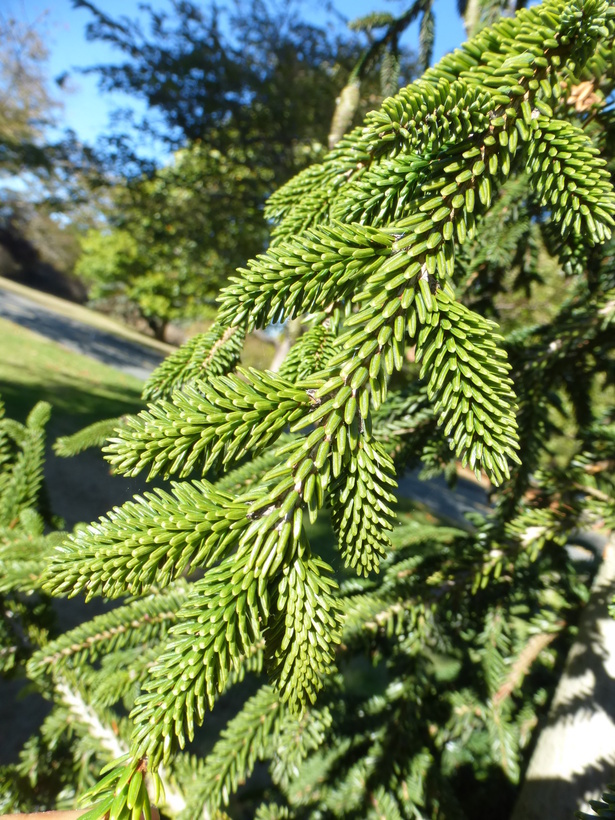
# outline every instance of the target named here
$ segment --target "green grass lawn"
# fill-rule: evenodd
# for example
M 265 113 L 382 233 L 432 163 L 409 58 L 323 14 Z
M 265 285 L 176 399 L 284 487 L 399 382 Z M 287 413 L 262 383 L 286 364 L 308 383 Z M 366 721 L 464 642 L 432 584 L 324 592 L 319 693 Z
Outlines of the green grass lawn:
M 82 355 L 70 351 L 46 338 L 0 318 L 0 396 L 5 403 L 7 416 L 23 421 L 32 407 L 40 400 L 47 400 L 53 407 L 50 432 L 55 436 L 71 433 L 97 420 L 137 411 L 143 407 L 140 397 L 142 383 L 137 379 Z

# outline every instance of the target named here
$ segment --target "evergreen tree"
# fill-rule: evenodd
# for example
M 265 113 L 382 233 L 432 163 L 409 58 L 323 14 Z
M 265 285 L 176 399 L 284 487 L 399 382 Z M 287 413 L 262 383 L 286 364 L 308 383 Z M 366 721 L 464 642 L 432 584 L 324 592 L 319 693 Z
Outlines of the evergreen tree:
M 171 817 L 346 818 L 471 818 L 502 809 L 502 783 L 518 781 L 524 748 L 546 697 L 544 681 L 572 608 L 588 594 L 563 545 L 578 527 L 613 526 L 613 330 L 615 299 L 612 230 L 615 198 L 610 179 L 615 16 L 605 0 L 549 0 L 484 29 L 344 136 L 319 165 L 311 166 L 269 198 L 268 217 L 277 224 L 269 250 L 248 263 L 221 294 L 217 324 L 164 362 L 145 387 L 148 409 L 121 422 L 105 451 L 115 471 L 172 480 L 76 532 L 58 548 L 45 572 L 45 589 L 56 594 L 128 598 L 117 608 L 44 645 L 28 663 L 30 677 L 50 694 L 58 711 L 106 769 L 90 792 L 87 819 L 148 817 L 152 798 Z M 491 482 L 493 506 L 456 527 L 412 515 L 395 520 L 396 476 L 415 463 L 453 475 L 458 460 Z M 277 374 L 243 368 L 238 364 L 245 331 L 295 317 L 307 326 Z M 495 322 L 509 292 L 536 294 L 545 269 L 560 277 L 558 300 L 547 319 L 500 332 Z M 313 535 L 322 510 L 329 511 L 334 543 L 322 545 Z M 224 704 L 234 713 L 214 744 L 209 742 Z M 563 426 L 571 441 L 567 449 L 554 450 Z
M 55 125 L 58 103 L 52 96 L 46 84 L 43 67 L 48 57 L 41 32 L 34 26 L 22 25 L 4 14 L 0 14 L 0 37 L 3 43 L 3 48 L 0 54 L 0 172 L 3 176 L 25 172 L 42 173 L 49 172 L 51 163 L 44 137 L 44 128 Z

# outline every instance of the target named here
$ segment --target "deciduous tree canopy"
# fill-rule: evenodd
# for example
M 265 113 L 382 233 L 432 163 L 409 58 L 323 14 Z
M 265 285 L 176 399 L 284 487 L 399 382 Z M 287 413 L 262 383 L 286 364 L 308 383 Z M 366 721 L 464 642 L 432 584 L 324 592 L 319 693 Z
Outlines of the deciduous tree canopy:
M 161 338 L 168 321 L 212 314 L 214 298 L 234 269 L 265 248 L 269 231 L 263 204 L 275 188 L 324 154 L 337 96 L 361 54 L 361 40 L 351 33 L 333 35 L 330 30 L 302 21 L 300 3 L 269 4 L 256 0 L 228 11 L 175 2 L 168 13 L 147 8 L 150 29 L 127 19 L 111 20 L 89 2 L 79 3 L 95 14 L 88 35 L 114 44 L 125 59 L 121 64 L 95 67 L 104 90 L 121 90 L 146 101 L 151 114 L 140 126 L 176 148 L 172 162 L 116 186 L 110 224 L 99 237 L 89 234 L 78 270 L 93 286 L 93 297 L 114 292 L 135 305 Z M 391 38 L 379 49 L 372 49 L 371 68 L 382 62 L 384 52 L 393 52 L 400 68 L 385 80 L 395 86 L 412 68 L 407 56 Z M 135 253 L 124 257 L 115 254 L 124 241 L 112 241 L 103 252 L 106 260 L 104 281 L 96 282 L 101 269 L 96 256 L 114 229 L 130 233 Z M 350 121 L 378 99 L 379 81 L 368 77 L 362 100 L 350 110 Z M 115 145 L 127 145 L 124 136 L 115 138 Z
M 45 149 L 45 129 L 54 123 L 59 104 L 51 95 L 45 70 L 48 53 L 37 27 L 23 25 L 0 12 L 0 40 L 3 44 L 0 53 L 0 174 L 4 176 L 19 173 L 23 173 L 24 169 L 38 171 L 51 169 L 50 159 Z

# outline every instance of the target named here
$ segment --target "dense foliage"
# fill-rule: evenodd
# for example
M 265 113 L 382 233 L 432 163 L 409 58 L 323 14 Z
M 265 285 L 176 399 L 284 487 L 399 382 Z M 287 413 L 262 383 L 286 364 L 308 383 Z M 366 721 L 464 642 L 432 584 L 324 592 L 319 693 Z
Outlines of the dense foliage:
M 323 157 L 270 197 L 266 214 L 276 225 L 270 249 L 250 261 L 220 294 L 217 323 L 162 364 L 145 387 L 146 411 L 122 420 L 105 451 L 116 472 L 171 481 L 127 503 L 63 541 L 39 582 L 50 593 L 124 599 L 117 608 L 40 647 L 28 663 L 28 675 L 54 699 L 49 723 L 70 714 L 71 728 L 106 769 L 87 797 L 93 806 L 86 818 L 138 818 L 155 800 L 169 817 L 346 818 L 453 818 L 500 815 L 523 766 L 523 752 L 544 702 L 558 642 L 586 588 L 564 545 L 579 528 L 612 527 L 615 423 L 612 417 L 615 274 L 612 239 L 615 199 L 611 182 L 615 31 L 613 8 L 602 0 L 548 0 L 488 27 L 373 112 Z M 420 462 L 430 474 L 469 467 L 491 486 L 491 504 L 480 513 L 449 524 L 394 510 L 397 477 Z M 278 373 L 241 368 L 239 361 L 245 331 L 298 317 L 306 327 Z M 495 321 L 520 291 L 531 302 L 523 322 L 507 320 L 503 336 Z M 537 321 L 531 301 L 550 287 L 551 309 Z M 333 532 L 317 537 L 328 512 Z M 90 767 L 75 781 L 80 789 L 92 778 Z M 569 439 L 567 448 L 556 447 L 563 430 Z M 6 800 L 20 801 L 17 786 Z
M 59 532 L 46 533 L 49 524 L 59 524 L 50 517 L 43 481 L 43 470 L 45 454 L 45 430 L 51 407 L 45 402 L 38 403 L 23 424 L 5 417 L 4 406 L 0 401 L 0 672 L 3 678 L 13 680 L 23 677 L 23 667 L 36 649 L 58 635 L 55 616 L 49 597 L 40 593 L 41 564 L 65 535 Z M 54 803 L 62 786 L 64 775 L 51 774 L 53 765 L 46 771 L 45 757 L 51 760 L 46 741 L 40 735 L 31 738 L 23 752 L 21 765 L 0 768 L 0 812 L 5 802 L 5 796 L 16 792 L 20 794 L 19 806 L 21 810 L 34 809 L 42 803 Z M 28 756 L 34 761 L 37 774 L 38 794 L 33 794 L 28 776 Z M 56 765 L 63 760 L 62 750 L 68 745 L 55 734 L 54 740 Z M 70 773 L 71 759 L 67 756 L 66 780 L 71 781 Z

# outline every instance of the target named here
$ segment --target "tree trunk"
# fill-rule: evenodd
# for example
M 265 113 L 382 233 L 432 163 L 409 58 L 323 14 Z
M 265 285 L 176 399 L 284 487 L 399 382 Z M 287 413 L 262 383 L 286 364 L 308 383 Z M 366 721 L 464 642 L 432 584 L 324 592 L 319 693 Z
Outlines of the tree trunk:
M 615 621 L 608 612 L 615 593 L 615 539 L 611 539 L 604 550 L 604 560 L 596 576 L 589 601 L 582 615 L 576 640 L 570 651 L 562 677 L 558 685 L 546 724 L 540 733 L 512 819 L 519 820 L 571 820 L 576 810 L 591 811 L 588 800 L 598 798 L 615 776 Z
M 155 339 L 164 343 L 168 322 L 157 317 L 150 317 L 144 317 Z

